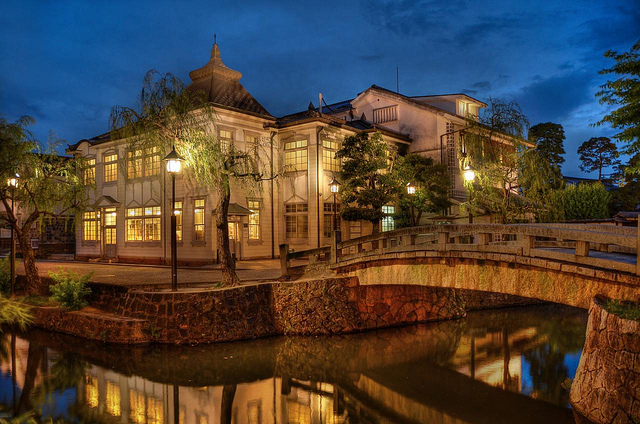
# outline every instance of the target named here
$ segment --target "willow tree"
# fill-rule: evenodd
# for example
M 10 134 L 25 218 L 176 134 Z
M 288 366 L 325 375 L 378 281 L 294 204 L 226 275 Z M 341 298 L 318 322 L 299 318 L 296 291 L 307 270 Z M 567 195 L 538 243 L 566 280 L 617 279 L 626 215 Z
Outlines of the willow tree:
M 26 127 L 35 121 L 27 116 L 12 124 L 0 117 L 0 199 L 6 211 L 0 218 L 13 228 L 23 257 L 26 279 L 25 291 L 34 294 L 46 294 L 47 288 L 42 282 L 39 276 L 34 253 L 30 240 L 32 228 L 45 224 L 49 221 L 68 217 L 81 212 L 85 209 L 87 200 L 85 193 L 86 188 L 80 176 L 82 161 L 57 155 L 57 149 L 62 142 L 52 138 L 44 146 L 33 138 Z M 20 175 L 17 187 L 13 189 L 7 186 L 6 181 L 17 173 Z M 16 202 L 12 212 L 12 201 Z
M 498 216 L 502 223 L 512 222 L 521 217 L 530 209 L 520 193 L 519 170 L 522 156 L 530 147 L 525 138 L 529 124 L 516 102 L 507 103 L 491 98 L 489 107 L 477 120 L 469 118 L 460 149 L 461 168 L 469 166 L 475 170 L 476 181 L 467 183 L 472 196 L 465 206 L 471 210 L 480 209 Z
M 150 70 L 144 77 L 138 108 L 117 106 L 112 109 L 110 119 L 112 138 L 125 140 L 131 149 L 141 149 L 156 148 L 168 153 L 174 145 L 177 153 L 184 159 L 185 176 L 193 182 L 212 191 L 216 198 L 215 217 L 223 286 L 233 286 L 239 283 L 234 262 L 230 249 L 228 227 L 228 214 L 232 186 L 246 190 L 259 189 L 261 181 L 276 178 L 270 173 L 268 164 L 260 159 L 268 157 L 264 140 L 257 140 L 252 150 L 241 150 L 231 142 L 219 139 L 216 123 L 218 119 L 214 108 L 206 99 L 206 92 L 187 90 L 181 80 L 169 73 L 163 74 Z

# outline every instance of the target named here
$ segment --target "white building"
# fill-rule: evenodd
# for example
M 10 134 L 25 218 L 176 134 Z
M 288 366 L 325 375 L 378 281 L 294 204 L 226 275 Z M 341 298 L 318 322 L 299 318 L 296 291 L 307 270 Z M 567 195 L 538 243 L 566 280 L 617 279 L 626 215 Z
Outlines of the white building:
M 263 182 L 260 190 L 250 194 L 238 189 L 232 190 L 229 230 L 232 249 L 238 259 L 277 257 L 279 244 L 286 243 L 297 250 L 327 245 L 330 239 L 334 197 L 327 186 L 341 165 L 334 155 L 344 137 L 362 131 L 371 133 L 379 131 L 387 143 L 408 144 L 408 151 L 428 155 L 448 165 L 452 184 L 451 195 L 454 204 L 465 198 L 465 193 L 456 156 L 459 130 L 465 127 L 465 116 L 477 113 L 485 104 L 463 94 L 408 97 L 374 85 L 349 100 L 317 108 L 312 105 L 305 111 L 277 118 L 271 115 L 240 83 L 241 74 L 223 64 L 218 46 L 214 44 L 209 62 L 205 66 L 190 73 L 192 81 L 187 89 L 205 91 L 220 120 L 216 123 L 219 138 L 227 140 L 240 149 L 248 149 L 258 140 L 266 141 L 269 147 L 267 160 L 272 161 L 274 169 L 288 169 L 277 181 Z M 96 182 L 95 209 L 85 213 L 77 230 L 76 253 L 78 258 L 104 257 L 133 262 L 164 263 L 170 259 L 170 179 L 161 163 L 164 152 L 156 151 L 129 150 L 125 140 L 113 140 L 106 134 L 86 140 L 82 140 L 69 148 L 70 153 L 87 158 L 90 166 L 85 172 L 85 178 Z M 216 260 L 217 254 L 214 219 L 215 194 L 204 187 L 194 187 L 179 178 L 176 184 L 176 207 L 178 211 L 178 258 L 181 263 L 208 263 Z M 369 222 L 342 222 L 343 238 L 352 238 L 371 233 Z M 453 207 L 449 213 L 451 220 L 456 218 L 457 208 Z M 389 219 L 383 227 L 390 228 L 394 223 Z

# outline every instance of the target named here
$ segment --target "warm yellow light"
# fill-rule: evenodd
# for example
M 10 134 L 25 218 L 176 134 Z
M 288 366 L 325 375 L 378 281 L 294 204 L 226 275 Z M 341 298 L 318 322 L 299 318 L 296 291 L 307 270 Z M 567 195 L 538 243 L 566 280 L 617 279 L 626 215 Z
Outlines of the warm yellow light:
M 334 193 L 338 193 L 340 184 L 334 177 L 330 183 L 329 182 L 331 192 Z
M 17 173 L 15 176 L 8 179 L 7 180 L 7 186 L 15 188 L 17 188 L 18 184 L 19 176 Z
M 181 170 L 181 161 L 179 160 L 168 160 L 166 163 L 166 168 L 167 172 L 172 173 L 179 173 Z
M 464 179 L 469 182 L 473 181 L 475 178 L 475 172 L 473 169 L 470 165 L 467 165 L 464 169 L 463 171 Z
M 406 186 L 407 194 L 410 195 L 414 195 L 416 191 L 416 187 L 413 183 L 409 182 Z

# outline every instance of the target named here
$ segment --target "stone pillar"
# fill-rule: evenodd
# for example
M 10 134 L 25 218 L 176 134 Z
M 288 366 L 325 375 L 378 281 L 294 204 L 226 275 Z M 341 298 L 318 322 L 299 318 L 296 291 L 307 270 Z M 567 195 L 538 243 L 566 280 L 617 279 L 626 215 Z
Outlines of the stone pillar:
M 289 251 L 289 245 L 287 244 L 280 244 L 279 247 L 279 252 L 281 268 L 282 275 L 284 276 L 288 275 L 289 262 L 287 256 L 287 255 Z
M 606 311 L 603 307 L 604 299 L 594 298 L 589 311 L 586 339 L 577 372 L 571 388 L 570 400 L 575 412 L 592 422 L 598 424 L 634 424 L 640 422 L 640 321 L 625 319 Z

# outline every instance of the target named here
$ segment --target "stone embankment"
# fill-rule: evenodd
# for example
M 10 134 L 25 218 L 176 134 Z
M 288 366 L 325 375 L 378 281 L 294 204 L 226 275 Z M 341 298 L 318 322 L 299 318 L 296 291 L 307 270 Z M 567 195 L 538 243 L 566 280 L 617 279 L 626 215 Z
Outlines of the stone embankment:
M 136 289 L 102 284 L 92 284 L 91 308 L 75 312 L 67 312 L 54 308 L 36 308 L 35 325 L 42 328 L 88 338 L 118 343 L 207 343 L 259 338 L 282 334 L 301 334 L 310 335 L 347 333 L 424 322 L 464 317 L 467 310 L 530 303 L 530 299 L 449 288 L 391 285 L 361 286 L 356 277 L 339 277 L 307 281 L 252 284 L 226 289 L 182 289 L 178 292 L 140 288 Z
M 589 311 L 586 340 L 576 375 L 572 385 L 570 399 L 575 412 L 579 414 L 579 421 L 585 418 L 590 422 L 600 424 L 635 424 L 640 422 L 640 321 L 625 319 L 607 311 L 604 307 L 604 299 L 596 297 L 593 301 Z

